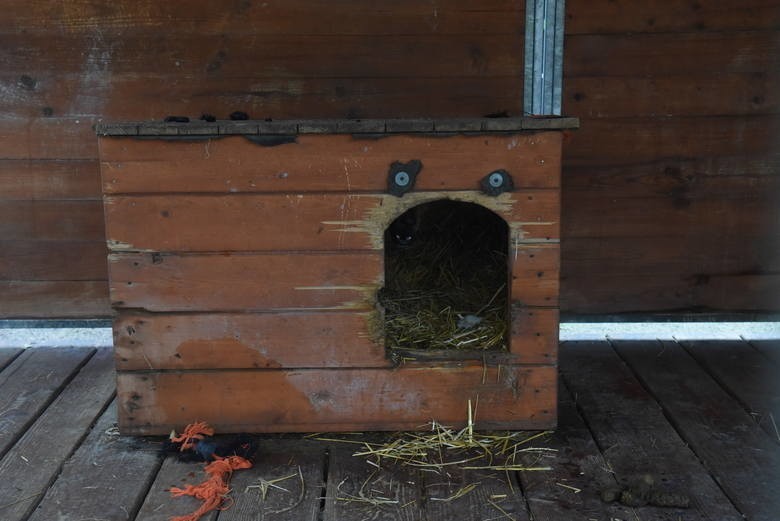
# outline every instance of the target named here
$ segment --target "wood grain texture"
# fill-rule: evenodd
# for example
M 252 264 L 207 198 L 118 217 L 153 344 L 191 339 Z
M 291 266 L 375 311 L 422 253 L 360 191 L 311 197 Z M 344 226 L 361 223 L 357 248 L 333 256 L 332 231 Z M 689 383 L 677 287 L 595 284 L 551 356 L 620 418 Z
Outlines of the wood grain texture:
M 31 348 L 26 350 L 0 373 L 0 411 L 4 411 L 0 420 L 0 457 L 6 454 L 27 429 L 52 402 L 71 377 L 95 351 L 89 348 Z M 31 386 L 31 382 L 35 382 L 36 386 Z
M 381 369 L 324 369 L 233 371 L 201 371 L 150 373 L 119 373 L 120 429 L 127 434 L 162 434 L 197 417 L 209 422 L 220 432 L 293 432 L 415 429 L 434 419 L 446 425 L 465 425 L 468 399 L 475 403 L 478 395 L 480 412 L 476 424 L 481 429 L 508 428 L 549 428 L 555 424 L 555 368 L 551 366 L 517 367 L 485 368 L 479 363 L 464 364 L 410 365 L 393 370 Z
M 104 280 L 96 281 L 0 281 L 0 292 L 5 296 L 0 301 L 0 316 L 8 318 L 25 318 L 44 317 L 51 318 L 108 316 L 111 312 L 108 299 L 108 283 Z
M 26 520 L 40 500 L 43 493 L 58 475 L 64 462 L 80 443 L 89 429 L 107 405 L 114 393 L 115 379 L 113 371 L 113 355 L 110 349 L 103 348 L 98 350 L 62 391 L 0 461 L 0 477 L 3 482 L 13 482 L 12 487 L 0 487 L 0 502 L 3 519 L 7 521 L 22 521 Z M 51 443 L 52 432 L 56 432 L 57 443 Z M 28 470 L 20 473 L 20 460 Z
M 511 309 L 511 323 L 510 352 L 518 357 L 518 363 L 554 364 L 558 359 L 559 311 L 555 308 L 526 308 L 514 306 Z
M 780 70 L 780 50 L 775 43 L 772 31 L 746 31 L 645 33 L 633 34 L 571 34 L 567 36 L 564 69 L 568 78 L 587 76 L 663 76 L 679 74 L 687 75 L 704 73 L 711 74 L 717 71 L 724 73 L 762 73 Z
M 252 195 L 179 195 L 134 197 L 126 196 L 107 197 L 105 201 L 107 235 L 111 251 L 164 251 L 187 252 L 260 251 L 326 251 L 383 249 L 386 230 L 395 219 L 410 207 L 441 199 L 471 202 L 485 206 L 507 220 L 513 231 L 512 241 L 517 244 L 557 239 L 559 235 L 559 195 L 551 190 L 528 190 L 494 197 L 469 191 L 408 194 L 401 198 L 387 194 L 354 194 L 346 193 L 312 194 L 299 193 Z
M 280 309 L 372 309 L 374 295 L 382 276 L 382 255 L 366 252 L 362 253 L 299 253 L 185 255 L 115 254 L 109 256 L 112 301 L 116 308 L 141 308 L 153 311 L 250 311 Z
M 311 5 L 304 0 L 295 0 L 277 4 L 231 4 L 218 7 L 208 1 L 198 0 L 191 2 L 185 9 L 177 5 L 160 4 L 149 0 L 136 2 L 133 9 L 121 2 L 107 6 L 97 1 L 82 2 L 77 8 L 39 0 L 32 2 L 13 1 L 8 4 L 8 10 L 20 13 L 16 23 L 4 22 L 0 27 L 0 32 L 10 34 L 64 32 L 75 34 L 89 34 L 98 29 L 125 34 L 147 34 L 165 27 L 168 33 L 176 35 L 196 34 L 220 36 L 228 25 L 235 34 L 311 35 L 316 34 L 379 34 L 386 35 L 409 34 L 457 34 L 482 33 L 488 30 L 502 34 L 522 34 L 522 2 L 517 0 L 490 0 L 482 2 L 477 6 L 467 0 L 448 0 L 438 5 L 438 9 L 410 0 L 396 1 L 392 7 L 362 4 Z M 299 15 L 304 10 L 308 13 L 304 18 Z
M 23 348 L 0 348 L 0 370 L 4 369 L 10 363 L 18 356 L 23 352 Z
M 608 464 L 619 484 L 626 486 L 633 480 L 647 474 L 669 487 L 690 496 L 692 508 L 684 512 L 687 517 L 698 520 L 715 519 L 740 520 L 742 516 L 731 503 L 732 498 L 726 496 L 707 469 L 702 466 L 696 454 L 685 443 L 665 417 L 659 404 L 642 386 L 607 342 L 566 342 L 561 345 L 561 376 L 573 396 Z
M 27 521 L 63 521 L 74 518 L 87 519 L 132 519 L 138 510 L 151 483 L 159 468 L 161 461 L 153 444 L 148 440 L 131 437 L 120 437 L 112 430 L 116 425 L 116 405 L 113 401 L 102 415 L 73 455 L 68 458 L 59 474 Z
M 87 199 L 100 200 L 101 190 L 99 176 L 99 163 L 96 158 L 89 160 L 0 160 L 0 200 L 48 200 L 71 199 Z
M 100 200 L 18 201 L 0 201 L 0 232 L 4 240 L 39 240 L 62 241 L 104 241 L 104 232 L 101 220 L 102 206 Z
M 780 386 L 777 381 L 778 369 L 772 364 L 768 363 L 764 357 L 746 342 L 742 341 L 705 342 L 701 341 L 685 341 L 680 343 L 687 352 L 731 395 L 744 406 L 747 411 L 771 438 L 780 443 L 780 434 L 777 423 L 780 418 Z
M 123 311 L 114 322 L 114 338 L 118 369 L 122 371 L 139 370 L 310 367 L 386 367 L 391 365 L 385 354 L 381 338 L 374 341 L 371 329 L 372 312 L 324 312 L 245 314 L 145 314 Z
M 294 143 L 270 147 L 250 145 L 245 138 L 236 136 L 201 142 L 146 141 L 126 138 L 100 138 L 101 162 L 104 190 L 110 194 L 169 192 L 221 192 L 226 193 L 336 191 L 341 192 L 386 191 L 389 165 L 395 161 L 422 160 L 423 168 L 415 184 L 415 190 L 453 190 L 476 189 L 481 178 L 496 169 L 503 168 L 512 174 L 515 186 L 523 188 L 550 188 L 559 186 L 561 136 L 558 131 L 505 136 L 495 135 L 438 137 L 390 136 L 379 139 L 360 139 L 345 135 L 298 135 Z
M 780 480 L 780 447 L 767 436 L 744 410 L 725 392 L 717 384 L 680 346 L 672 342 L 653 342 L 624 344 L 617 341 L 616 349 L 632 368 L 650 392 L 662 402 L 665 411 L 671 418 L 682 436 L 705 465 L 709 468 L 731 500 L 748 519 L 772 520 L 780 509 L 780 500 L 776 493 L 776 485 Z
M 187 484 L 195 485 L 205 480 L 207 476 L 203 470 L 204 465 L 200 462 L 179 462 L 176 456 L 170 456 L 165 459 L 156 475 L 138 512 L 136 518 L 151 521 L 168 521 L 175 516 L 183 516 L 195 511 L 202 505 L 201 501 L 193 497 L 187 496 L 173 498 L 169 491 L 171 487 L 184 488 Z M 215 521 L 220 511 L 214 510 L 203 515 L 199 521 Z M 177 426 L 179 428 L 187 422 Z
M 527 245 L 510 250 L 511 277 L 510 300 L 515 304 L 520 304 L 524 306 L 554 306 L 558 305 L 559 283 L 560 249 L 559 244 L 542 244 L 533 246 Z
M 90 281 L 107 274 L 106 261 L 107 249 L 104 241 L 88 241 L 82 242 L 39 240 L 13 240 L 9 241 L 0 241 L 0 250 L 3 254 L 0 258 L 0 279 L 11 280 L 42 281 L 51 280 L 58 281 Z
M 231 482 L 233 505 L 218 515 L 223 521 L 317 521 L 320 513 L 320 503 L 324 485 L 324 467 L 327 457 L 326 444 L 304 440 L 290 439 L 292 440 L 261 440 L 252 468 L 234 473 Z M 279 488 L 269 487 L 265 495 L 259 487 L 262 480 L 273 483 Z
M 776 29 L 780 20 L 780 9 L 777 5 L 760 0 L 709 2 L 691 2 L 684 0 L 649 1 L 637 4 L 628 0 L 618 0 L 607 2 L 572 2 L 566 6 L 566 34 L 611 34 L 648 32 L 653 33 L 665 33 Z
M 604 503 L 600 496 L 603 489 L 616 486 L 617 482 L 583 418 L 579 413 L 570 391 L 559 381 L 559 420 L 557 429 L 547 438 L 540 440 L 538 444 L 553 450 L 541 456 L 531 453 L 520 460 L 527 466 L 549 465 L 550 470 L 542 472 L 531 471 L 518 473 L 523 492 L 534 519 L 543 519 L 549 521 L 588 521 L 594 519 L 630 519 L 630 509 L 615 503 Z M 648 521 L 662 518 L 662 511 L 652 508 L 642 508 L 641 519 Z

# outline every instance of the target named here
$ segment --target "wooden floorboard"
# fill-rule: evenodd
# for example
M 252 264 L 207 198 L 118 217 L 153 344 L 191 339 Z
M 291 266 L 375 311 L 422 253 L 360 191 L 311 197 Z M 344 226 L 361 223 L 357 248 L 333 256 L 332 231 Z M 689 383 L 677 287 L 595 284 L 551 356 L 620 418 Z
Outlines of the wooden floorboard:
M 586 420 L 609 466 L 622 486 L 628 486 L 647 475 L 670 490 L 688 495 L 692 500 L 692 508 L 687 510 L 668 509 L 668 520 L 675 520 L 683 515 L 686 520 L 742 520 L 741 516 L 694 453 L 690 450 L 664 415 L 660 406 L 643 387 L 607 342 L 566 342 L 561 347 L 561 371 L 564 380 Z
M 0 348 L 0 370 L 4 369 L 7 365 L 11 363 L 23 350 L 20 348 Z
M 94 352 L 93 348 L 32 348 L 23 352 L 0 373 L 0 456 L 1 458 L 56 396 L 71 377 Z
M 143 438 L 119 436 L 116 426 L 116 405 L 113 401 L 99 419 L 79 448 L 65 464 L 61 472 L 29 519 L 29 521 L 61 521 L 77 519 L 92 520 L 104 519 L 109 520 L 133 519 L 146 495 L 148 489 L 158 470 L 162 459 L 158 454 L 159 444 Z
M 780 341 L 776 340 L 751 340 L 747 342 L 755 349 L 771 360 L 777 365 L 780 366 Z
M 780 447 L 770 439 L 732 397 L 728 395 L 680 345 L 673 341 L 616 343 L 616 348 L 648 389 L 658 400 L 680 434 L 708 469 L 712 472 L 731 500 L 749 521 L 775 521 L 780 511 L 780 495 L 777 490 L 780 479 Z
M 780 423 L 780 369 L 773 364 L 767 362 L 766 358 L 745 341 L 687 341 L 680 343 L 716 380 L 726 390 L 744 406 L 754 419 L 775 442 L 780 443 L 780 432 L 778 424 Z
M 572 397 L 565 385 L 561 382 L 559 386 L 559 426 L 542 445 L 558 451 L 540 459 L 536 455 L 523 458 L 526 465 L 549 465 L 552 470 L 544 472 L 520 472 L 522 487 L 534 519 L 550 521 L 578 521 L 622 519 L 632 519 L 629 510 L 617 503 L 605 503 L 601 498 L 602 490 L 617 487 L 617 482 L 592 435 L 579 413 Z M 643 512 L 642 519 L 658 519 Z
M 235 472 L 229 509 L 204 515 L 203 521 L 353 521 L 364 520 L 430 521 L 506 520 L 585 521 L 597 520 L 686 521 L 764 521 L 780 510 L 774 491 L 780 479 L 780 446 L 763 420 L 777 411 L 776 352 L 780 353 L 780 343 L 712 342 L 659 343 L 655 342 L 571 342 L 562 346 L 558 429 L 530 444 L 550 450 L 525 454 L 521 461 L 528 466 L 548 466 L 551 470 L 515 473 L 468 470 L 454 466 L 442 474 L 384 464 L 379 471 L 362 457 L 352 456 L 362 445 L 296 436 L 259 436 L 254 468 Z M 0 460 L 0 518 L 4 521 L 138 520 L 163 521 L 195 511 L 201 503 L 193 498 L 171 498 L 169 487 L 200 483 L 204 478 L 203 463 L 185 463 L 159 455 L 160 440 L 116 436 L 113 367 L 109 350 L 32 348 L 26 350 L 0 349 L 0 404 L 0 441 L 6 453 Z M 611 487 L 624 487 L 647 474 L 666 489 L 691 496 L 692 508 L 631 507 L 602 501 L 602 492 Z M 473 489 L 461 498 L 453 497 L 466 486 Z M 356 441 L 377 435 L 356 434 Z M 261 484 L 269 487 L 263 499 Z
M 64 462 L 84 438 L 95 420 L 105 408 L 114 393 L 113 354 L 112 349 L 102 348 L 82 367 L 73 379 L 6 454 L 0 462 L 0 482 L 11 484 L 0 489 L 0 505 L 10 505 L 0 509 L 0 517 L 5 521 L 21 521 L 26 519 L 58 474 Z
M 231 481 L 233 504 L 231 508 L 219 513 L 218 521 L 317 521 L 320 514 L 320 507 L 324 484 L 324 467 L 327 455 L 327 448 L 325 444 L 306 440 L 265 440 L 259 444 L 253 468 L 236 473 Z

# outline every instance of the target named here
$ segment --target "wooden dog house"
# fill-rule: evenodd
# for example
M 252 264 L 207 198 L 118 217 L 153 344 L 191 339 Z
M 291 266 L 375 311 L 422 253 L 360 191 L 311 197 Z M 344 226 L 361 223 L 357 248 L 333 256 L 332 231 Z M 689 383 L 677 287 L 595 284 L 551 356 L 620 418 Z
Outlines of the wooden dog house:
M 479 428 L 550 428 L 556 424 L 561 130 L 578 125 L 572 118 L 501 118 L 497 119 L 148 123 L 105 124 L 98 127 L 109 257 L 110 288 L 114 319 L 120 429 L 129 434 L 160 434 L 195 420 L 206 420 L 220 431 L 311 431 L 415 429 L 433 420 L 445 424 L 464 425 L 471 402 Z M 508 326 L 503 348 L 392 353 L 385 345 L 382 306 L 377 296 L 385 285 L 385 257 L 390 227 L 408 211 L 440 201 L 475 207 L 505 227 Z

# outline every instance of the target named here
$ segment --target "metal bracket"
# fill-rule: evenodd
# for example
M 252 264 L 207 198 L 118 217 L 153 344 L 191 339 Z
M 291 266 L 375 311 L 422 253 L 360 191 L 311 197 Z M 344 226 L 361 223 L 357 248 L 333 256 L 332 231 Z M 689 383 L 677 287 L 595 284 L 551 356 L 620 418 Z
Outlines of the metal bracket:
M 391 164 L 388 176 L 388 192 L 394 196 L 401 197 L 406 193 L 412 190 L 417 176 L 422 168 L 422 162 L 416 159 L 405 163 L 396 161 Z
M 507 171 L 502 169 L 498 169 L 490 173 L 481 179 L 480 184 L 482 191 L 486 194 L 492 196 L 497 196 L 505 192 L 514 190 L 513 180 Z
M 565 0 L 527 0 L 526 5 L 526 12 L 524 110 L 525 114 L 540 115 L 561 115 L 563 53 Z

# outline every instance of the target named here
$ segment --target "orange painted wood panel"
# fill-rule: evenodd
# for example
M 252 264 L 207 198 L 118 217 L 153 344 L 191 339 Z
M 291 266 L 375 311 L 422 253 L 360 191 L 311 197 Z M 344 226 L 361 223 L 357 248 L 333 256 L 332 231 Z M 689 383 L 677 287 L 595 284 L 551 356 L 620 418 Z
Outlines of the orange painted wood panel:
M 511 306 L 510 341 L 510 351 L 516 358 L 516 363 L 523 364 L 552 364 L 557 363 L 559 339 L 559 310 L 555 308 L 540 308 Z
M 322 312 L 250 314 L 240 313 L 188 314 L 154 314 L 122 311 L 113 323 L 117 370 L 223 369 L 345 367 L 386 367 L 392 365 L 385 355 L 382 337 L 375 341 L 370 320 L 374 320 L 371 312 Z
M 485 367 L 480 363 L 413 365 L 392 369 L 325 369 L 124 373 L 118 375 L 118 396 L 120 429 L 123 433 L 136 435 L 165 434 L 197 418 L 213 425 L 218 432 L 284 432 L 425 429 L 431 420 L 457 427 L 465 426 L 469 399 L 477 407 L 475 425 L 477 429 L 544 429 L 554 427 L 556 414 L 556 368 L 552 366 L 519 367 L 515 366 Z
M 109 274 L 112 305 L 118 308 L 141 308 L 152 311 L 248 311 L 294 309 L 372 309 L 375 292 L 383 278 L 383 260 L 381 254 L 369 252 L 357 253 L 301 253 L 170 255 L 132 253 L 109 255 Z
M 525 306 L 558 306 L 560 261 L 560 244 L 540 244 L 538 245 L 524 245 L 518 248 L 510 249 L 511 275 L 511 286 L 510 299 L 513 304 Z
M 111 193 L 192 192 L 277 192 L 336 191 L 341 192 L 386 191 L 389 166 L 394 161 L 422 160 L 423 168 L 416 181 L 415 190 L 476 190 L 482 177 L 499 168 L 508 170 L 517 188 L 554 188 L 560 185 L 561 132 L 540 132 L 514 135 L 495 135 L 436 137 L 397 135 L 376 139 L 354 138 L 349 135 L 298 135 L 295 142 L 267 148 L 252 144 L 241 135 L 206 141 L 155 141 L 110 137 L 100 137 L 101 164 L 104 192 Z
M 401 198 L 387 194 L 294 194 L 114 196 L 105 198 L 105 209 L 109 247 L 114 251 L 242 251 L 309 250 L 318 251 L 379 249 L 384 247 L 384 234 L 391 222 L 409 208 L 422 203 L 445 198 L 475 202 L 493 210 L 509 222 L 517 242 L 557 239 L 559 235 L 559 194 L 551 190 L 531 190 L 492 197 L 472 192 L 410 193 Z

